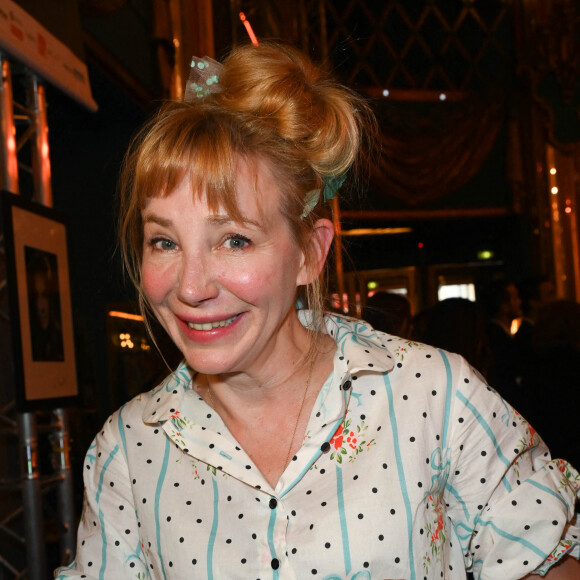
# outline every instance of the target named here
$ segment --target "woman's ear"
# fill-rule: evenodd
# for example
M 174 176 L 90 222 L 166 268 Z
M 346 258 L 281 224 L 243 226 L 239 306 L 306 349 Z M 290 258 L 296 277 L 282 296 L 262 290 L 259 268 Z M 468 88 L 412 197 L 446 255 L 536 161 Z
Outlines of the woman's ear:
M 297 285 L 304 285 L 308 284 L 318 277 L 323 268 L 327 256 L 334 237 L 334 225 L 329 219 L 319 219 L 314 225 L 313 229 L 310 235 L 308 246 L 306 250 L 309 254 L 310 260 L 306 260 L 304 265 L 301 269 L 297 281 Z

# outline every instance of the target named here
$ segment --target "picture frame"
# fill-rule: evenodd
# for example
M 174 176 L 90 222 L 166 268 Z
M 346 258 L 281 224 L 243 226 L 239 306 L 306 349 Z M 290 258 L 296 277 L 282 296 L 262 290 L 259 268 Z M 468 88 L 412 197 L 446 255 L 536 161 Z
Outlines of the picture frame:
M 2 191 L 0 197 L 5 256 L 11 338 L 11 346 L 17 411 L 24 412 L 40 408 L 57 408 L 73 403 L 78 394 L 78 386 L 75 355 L 73 318 L 67 245 L 67 232 L 64 218 L 53 209 L 26 200 L 19 195 Z

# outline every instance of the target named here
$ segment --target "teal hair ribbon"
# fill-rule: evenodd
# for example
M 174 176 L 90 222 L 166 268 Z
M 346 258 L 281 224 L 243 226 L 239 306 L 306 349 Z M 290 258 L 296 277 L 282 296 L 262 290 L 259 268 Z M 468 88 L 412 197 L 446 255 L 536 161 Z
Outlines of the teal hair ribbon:
M 323 199 L 325 202 L 336 197 L 337 192 L 343 184 L 346 179 L 346 172 L 344 172 L 328 179 L 324 181 L 323 195 Z
M 336 193 L 343 184 L 346 178 L 346 172 L 336 175 L 324 181 L 324 185 L 322 189 L 322 196 L 324 203 L 336 197 Z M 301 220 L 305 219 L 318 203 L 321 191 L 320 189 L 315 189 L 308 192 L 305 196 L 304 208 L 300 218 Z

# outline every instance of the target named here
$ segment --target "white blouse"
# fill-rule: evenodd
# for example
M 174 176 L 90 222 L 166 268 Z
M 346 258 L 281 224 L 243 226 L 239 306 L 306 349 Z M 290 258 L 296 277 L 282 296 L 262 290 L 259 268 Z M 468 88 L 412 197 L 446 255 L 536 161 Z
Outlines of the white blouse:
M 529 424 L 492 390 L 461 357 L 427 346 L 376 332 L 364 322 L 328 315 L 325 325 L 337 344 L 333 371 L 321 390 L 310 417 L 303 445 L 272 489 L 218 416 L 192 389 L 192 370 L 183 364 L 156 388 L 133 399 L 110 417 L 88 451 L 85 463 L 85 505 L 79 529 L 76 562 L 55 572 L 55 578 L 214 579 L 333 580 L 465 578 L 467 569 L 480 579 L 518 579 L 535 569 L 544 571 L 565 553 L 580 557 L 579 528 L 570 524 L 580 486 L 580 474 L 564 460 L 551 460 L 547 447 Z

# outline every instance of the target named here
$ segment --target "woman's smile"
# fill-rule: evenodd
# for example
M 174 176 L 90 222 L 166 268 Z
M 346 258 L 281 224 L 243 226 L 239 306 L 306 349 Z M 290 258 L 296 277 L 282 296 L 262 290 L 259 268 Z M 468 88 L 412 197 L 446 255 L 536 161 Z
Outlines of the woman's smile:
M 219 320 L 212 322 L 187 322 L 188 327 L 193 330 L 202 331 L 210 331 L 214 329 L 229 326 L 239 316 L 237 315 L 224 319 Z

